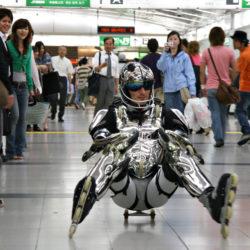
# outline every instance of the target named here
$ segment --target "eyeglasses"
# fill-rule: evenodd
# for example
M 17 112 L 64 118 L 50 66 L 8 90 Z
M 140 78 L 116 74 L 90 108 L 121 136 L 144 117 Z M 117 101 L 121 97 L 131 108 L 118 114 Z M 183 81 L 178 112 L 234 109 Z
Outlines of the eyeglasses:
M 146 90 L 150 90 L 152 87 L 154 82 L 152 79 L 151 81 L 139 82 L 134 82 L 132 83 L 130 82 L 125 85 L 125 88 L 132 91 L 136 91 L 141 89 L 142 87 Z

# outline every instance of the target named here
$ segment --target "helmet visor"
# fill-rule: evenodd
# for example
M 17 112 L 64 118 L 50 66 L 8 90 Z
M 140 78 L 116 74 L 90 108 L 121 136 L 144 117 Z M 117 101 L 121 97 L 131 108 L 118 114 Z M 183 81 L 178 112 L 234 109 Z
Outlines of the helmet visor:
M 146 90 L 151 90 L 154 82 L 153 80 L 148 80 L 150 81 L 136 82 L 129 82 L 125 84 L 125 88 L 132 91 L 137 91 L 141 89 L 142 87 Z

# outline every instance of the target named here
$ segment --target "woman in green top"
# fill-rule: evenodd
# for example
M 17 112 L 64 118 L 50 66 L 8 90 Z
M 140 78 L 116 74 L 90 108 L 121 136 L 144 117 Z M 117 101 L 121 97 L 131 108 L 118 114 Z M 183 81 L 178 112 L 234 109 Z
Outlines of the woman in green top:
M 26 19 L 19 19 L 12 25 L 12 31 L 9 42 L 7 40 L 7 45 L 12 57 L 12 83 L 14 91 L 14 104 L 11 109 L 11 134 L 7 136 L 6 151 L 7 158 L 17 160 L 24 159 L 23 152 L 25 148 L 26 142 L 25 134 L 26 130 L 25 117 L 28 104 L 29 95 L 34 97 L 33 87 L 33 83 L 31 73 L 31 54 L 32 28 L 28 20 Z

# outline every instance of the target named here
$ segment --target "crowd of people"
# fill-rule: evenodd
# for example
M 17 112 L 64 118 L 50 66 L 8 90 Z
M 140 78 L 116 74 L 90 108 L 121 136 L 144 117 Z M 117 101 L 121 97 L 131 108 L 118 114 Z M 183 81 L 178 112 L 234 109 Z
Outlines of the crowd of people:
M 80 59 L 75 70 L 67 56 L 67 49 L 64 45 L 59 47 L 57 56 L 51 57 L 47 52 L 43 41 L 37 41 L 32 49 L 31 43 L 34 33 L 30 22 L 26 19 L 17 19 L 12 26 L 13 18 L 11 10 L 4 8 L 0 8 L 0 79 L 8 92 L 8 102 L 0 111 L 0 142 L 2 146 L 2 111 L 8 109 L 11 115 L 10 123 L 11 131 L 6 137 L 6 153 L 5 157 L 1 146 L 1 158 L 0 162 L 12 160 L 23 160 L 26 144 L 26 131 L 48 131 L 48 117 L 54 120 L 57 114 L 57 107 L 59 103 L 58 122 L 64 122 L 65 107 L 67 102 L 67 90 L 71 91 L 72 85 L 75 90 L 75 98 L 73 102 L 76 108 L 84 110 L 89 103 L 95 106 L 94 114 L 103 109 L 107 109 L 112 104 L 115 95 L 119 94 L 119 77 L 122 66 L 128 61 L 124 58 L 119 57 L 113 52 L 114 46 L 114 40 L 111 36 L 104 39 L 104 50 L 96 53 L 93 59 L 91 68 L 86 57 Z M 216 99 L 216 94 L 219 84 L 219 80 L 211 60 L 211 53 L 222 80 L 230 85 L 239 75 L 239 90 L 241 101 L 236 106 L 235 112 L 241 126 L 242 136 L 237 144 L 242 145 L 250 141 L 250 128 L 248 118 L 248 108 L 250 104 L 250 46 L 245 31 L 236 31 L 232 37 L 234 49 L 239 50 L 240 54 L 237 62 L 233 50 L 224 45 L 225 33 L 221 27 L 213 27 L 209 34 L 210 48 L 204 50 L 200 57 L 200 47 L 197 41 L 188 42 L 186 39 L 182 39 L 177 31 L 171 31 L 167 36 L 167 41 L 161 54 L 157 52 L 159 48 L 158 41 L 153 38 L 148 41 L 149 54 L 141 59 L 141 63 L 147 65 L 152 71 L 154 75 L 154 96 L 160 99 L 166 109 L 177 109 L 184 113 L 185 105 L 182 92 L 187 90 L 190 98 L 206 96 L 212 116 L 212 126 L 215 142 L 215 147 L 223 147 L 225 139 L 226 123 L 228 108 Z M 42 93 L 42 76 L 50 72 L 58 72 L 60 88 L 59 92 L 47 96 L 50 107 L 41 129 L 38 124 L 26 124 L 25 117 L 29 100 Z M 99 74 L 99 90 L 97 94 L 93 95 L 89 93 L 88 78 L 95 72 Z M 11 35 L 8 34 L 12 24 Z

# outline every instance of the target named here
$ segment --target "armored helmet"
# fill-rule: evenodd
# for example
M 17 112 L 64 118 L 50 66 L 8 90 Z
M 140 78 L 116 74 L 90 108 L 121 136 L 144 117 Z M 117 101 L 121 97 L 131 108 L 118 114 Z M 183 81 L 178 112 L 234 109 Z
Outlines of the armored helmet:
M 154 94 L 153 87 L 154 89 L 154 76 L 152 70 L 147 66 L 141 63 L 137 62 L 129 62 L 123 66 L 122 70 L 121 70 L 119 86 L 122 100 L 126 106 L 133 108 L 148 108 L 153 104 Z M 129 91 L 136 91 L 142 88 L 142 87 L 146 90 L 150 90 L 149 98 L 146 100 L 140 101 L 136 100 L 136 101 L 131 98 Z

